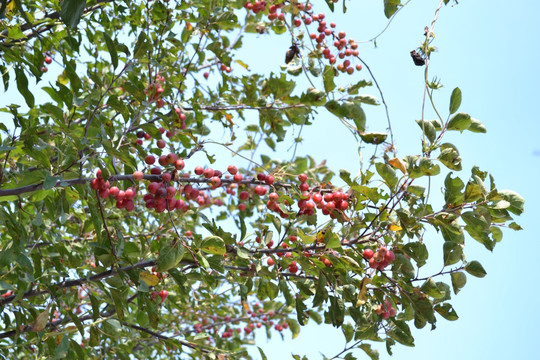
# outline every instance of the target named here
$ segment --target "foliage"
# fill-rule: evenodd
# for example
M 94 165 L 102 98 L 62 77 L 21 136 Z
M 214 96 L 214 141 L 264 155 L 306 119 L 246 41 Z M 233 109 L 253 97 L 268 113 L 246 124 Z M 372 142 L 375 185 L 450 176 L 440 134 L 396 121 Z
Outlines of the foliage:
M 491 251 L 502 238 L 501 228 L 521 229 L 512 219 L 523 212 L 523 199 L 515 192 L 498 190 L 492 176 L 474 166 L 467 181 L 453 174 L 462 170 L 459 148 L 443 139 L 447 131 L 486 133 L 483 124 L 460 110 L 462 95 L 459 87 L 453 91 L 445 120 L 437 108 L 438 119 L 416 120 L 422 131 L 422 154 L 397 157 L 390 125 L 386 133 L 367 132 L 365 106 L 387 105 L 369 68 L 359 56 L 358 45 L 316 11 L 324 7 L 338 11 L 337 0 L 312 4 L 295 1 L 255 2 L 211 0 L 187 1 L 13 1 L 2 4 L 1 70 L 5 90 L 16 87 L 26 104 L 12 104 L 1 109 L 14 126 L 2 122 L 0 192 L 0 282 L 2 314 L 0 352 L 3 358 L 218 358 L 251 358 L 247 351 L 257 334 L 265 329 L 268 337 L 287 331 L 295 338 L 303 325 L 323 322 L 341 328 L 348 345 L 337 357 L 351 359 L 363 352 L 373 360 L 379 356 L 370 343 L 384 340 L 389 353 L 395 344 L 415 345 L 410 326 L 435 328 L 438 317 L 453 321 L 459 318 L 449 300 L 466 285 L 467 276 L 484 277 L 487 273 L 479 262 L 466 259 L 466 240 L 474 239 Z M 342 169 L 338 174 L 320 158 L 294 156 L 290 162 L 273 159 L 272 151 L 290 148 L 291 132 L 312 125 L 316 114 L 325 110 L 365 148 L 374 147 L 375 155 L 357 177 Z M 285 64 L 268 75 L 250 73 L 242 58 L 242 39 L 258 33 L 282 38 Z M 424 178 L 444 177 L 444 205 L 431 204 Z M 442 236 L 443 259 L 430 258 L 424 234 L 431 227 Z M 435 19 L 427 31 L 414 63 L 429 66 Z M 403 5 L 399 1 L 384 0 L 384 14 L 392 18 Z M 425 70 L 426 95 L 435 108 L 434 93 L 441 85 L 428 80 Z M 443 269 L 424 278 L 419 275 L 420 269 L 433 261 Z M 213 170 L 211 164 L 224 157 L 238 162 L 225 169 Z M 205 152 L 208 163 L 196 165 L 191 157 Z M 49 64 L 54 75 L 55 83 L 42 80 Z M 210 135 L 225 133 L 229 139 L 218 144 Z M 221 145 L 223 153 L 211 153 L 207 148 L 211 143 Z M 358 93 L 375 84 L 375 96 Z M 370 79 L 356 79 L 367 70 Z M 294 138 L 293 147 L 301 146 L 300 138 Z

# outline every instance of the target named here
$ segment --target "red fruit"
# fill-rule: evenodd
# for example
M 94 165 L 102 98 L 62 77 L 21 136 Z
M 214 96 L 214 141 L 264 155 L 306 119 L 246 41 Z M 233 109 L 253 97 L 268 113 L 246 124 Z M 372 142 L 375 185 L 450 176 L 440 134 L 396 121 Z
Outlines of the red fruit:
M 104 189 L 99 191 L 99 195 L 102 199 L 106 199 L 110 195 L 109 190 L 110 189 Z
M 167 162 L 169 164 L 174 164 L 178 158 L 177 154 L 171 153 L 166 156 Z
M 196 175 L 202 175 L 204 171 L 204 169 L 200 166 L 196 166 L 198 167 L 195 167 L 194 171 Z
M 265 195 L 267 191 L 266 187 L 260 186 L 262 185 L 256 185 L 254 189 L 255 194 L 261 196 Z
M 273 192 L 269 194 L 269 200 L 274 201 L 274 202 L 278 200 L 279 199 L 279 195 L 275 192 Z
M 161 173 L 161 169 L 158 167 L 152 167 L 150 171 L 152 175 L 160 175 Z
M 109 189 L 109 195 L 114 197 L 116 198 L 119 192 L 119 188 L 115 186 L 114 186 Z
M 233 181 L 237 183 L 241 182 L 243 178 L 243 177 L 240 173 L 236 173 L 233 177 Z
M 174 167 L 175 165 L 176 170 L 182 170 L 184 168 L 185 164 L 183 160 L 181 159 L 179 159 L 174 162 Z
M 257 180 L 261 181 L 265 181 L 266 177 L 266 174 L 262 173 L 258 173 L 257 176 Z
M 366 248 L 365 250 L 364 248 L 363 255 L 364 259 L 368 260 L 372 258 L 374 253 L 372 249 L 368 248 Z
M 133 178 L 135 181 L 139 181 L 143 180 L 144 175 L 142 171 L 135 171 L 133 174 Z
M 221 183 L 221 179 L 219 177 L 215 176 L 213 176 L 210 180 L 210 182 L 213 188 L 215 188 L 219 187 Z
M 362 69 L 362 65 L 361 64 L 357 64 L 356 66 L 356 70 L 359 71 Z
M 145 159 L 146 164 L 151 165 L 155 163 L 155 157 L 152 155 L 147 155 Z
M 321 202 L 323 198 L 321 194 L 320 193 L 316 193 L 312 195 L 312 199 L 315 203 L 319 203 Z
M 43 73 L 44 71 L 44 73 L 48 71 L 48 68 L 45 66 L 44 65 L 41 69 Z
M 144 134 L 144 139 L 146 140 L 150 140 L 151 138 L 151 136 L 147 133 Z
M 167 159 L 167 157 L 163 155 L 158 158 L 158 163 L 162 166 L 166 166 L 168 164 Z
M 164 148 L 166 144 L 164 140 L 160 139 L 157 142 L 158 149 L 159 148 Z
M 300 190 L 303 191 L 307 191 L 309 190 L 309 186 L 306 182 L 302 182 L 299 187 Z
M 214 170 L 211 168 L 206 168 L 203 172 L 203 176 L 208 179 L 214 176 Z
M 96 179 L 93 179 L 90 183 L 92 189 L 94 190 L 98 190 L 99 189 L 99 185 L 97 177 Z
M 128 199 L 132 199 L 134 198 L 136 194 L 133 188 L 129 187 L 131 188 L 128 188 L 125 192 L 125 198 Z
M 274 176 L 270 175 L 267 175 L 265 179 L 266 180 L 264 180 L 267 185 L 271 185 L 273 184 L 275 179 Z
M 302 173 L 298 175 L 298 180 L 302 183 L 303 183 L 307 181 L 307 175 L 304 173 Z
M 52 62 L 52 58 L 49 56 L 45 56 L 44 58 L 44 62 L 47 64 L 51 64 Z
M 238 205 L 238 209 L 241 211 L 244 211 L 246 209 L 246 205 L 242 203 Z
M 162 177 L 162 181 L 166 183 L 170 181 L 172 177 L 173 176 L 169 173 L 163 173 Z
M 203 75 L 205 79 L 208 79 L 210 74 L 208 73 L 210 72 L 204 72 Z
M 156 103 L 156 107 L 159 108 L 163 108 L 165 105 L 165 101 L 162 99 L 158 99 Z
M 289 238 L 291 242 L 296 242 L 298 238 L 296 237 L 298 236 L 293 235 L 292 234 Z
M 375 261 L 375 258 L 371 257 L 373 258 L 369 259 L 369 266 L 370 268 L 374 268 L 374 269 L 378 268 L 379 265 L 380 264 Z
M 323 263 L 326 264 L 324 265 L 328 267 L 332 266 L 332 261 L 331 263 L 330 259 L 326 258 L 323 261 Z
M 239 197 L 240 199 L 245 201 L 246 200 L 249 198 L 249 193 L 246 191 L 242 191 L 241 193 L 240 191 Z
M 161 184 L 156 182 L 154 182 L 149 184 L 148 189 L 149 193 L 154 194 L 156 194 L 158 190 L 161 186 Z
M 161 290 L 158 295 L 161 297 L 161 302 L 163 303 L 165 299 L 166 299 L 168 295 L 168 291 L 166 290 Z
M 236 174 L 238 170 L 237 167 L 233 165 L 229 165 L 227 168 L 227 170 L 231 175 L 235 175 Z
M 267 260 L 267 265 L 269 266 L 273 266 L 275 263 L 273 259 L 274 258 L 270 258 L 270 256 Z
M 385 253 L 384 260 L 385 261 L 389 263 L 391 263 L 395 260 L 395 256 L 394 252 L 390 250 Z

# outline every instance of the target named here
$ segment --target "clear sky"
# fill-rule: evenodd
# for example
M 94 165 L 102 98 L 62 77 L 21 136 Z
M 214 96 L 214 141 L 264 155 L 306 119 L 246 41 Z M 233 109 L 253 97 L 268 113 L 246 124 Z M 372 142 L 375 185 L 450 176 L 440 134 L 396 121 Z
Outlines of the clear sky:
M 540 250 L 536 227 L 540 218 L 538 210 L 539 197 L 537 188 L 540 162 L 539 119 L 538 110 L 540 73 L 538 69 L 540 23 L 537 18 L 540 11 L 540 2 L 530 0 L 514 2 L 479 0 L 460 0 L 458 5 L 443 7 L 435 27 L 437 52 L 432 55 L 430 78 L 437 76 L 445 86 L 436 96 L 439 108 L 446 110 L 452 88 L 461 87 L 463 98 L 461 109 L 484 123 L 488 130 L 487 134 L 451 134 L 445 139 L 457 145 L 463 159 L 463 170 L 459 174 L 462 179 L 468 179 L 471 167 L 477 165 L 494 175 L 498 189 L 514 189 L 526 199 L 525 212 L 517 221 L 525 229 L 519 232 L 505 231 L 503 240 L 491 253 L 473 240 L 468 239 L 466 251 L 469 260 L 480 260 L 488 274 L 483 280 L 468 276 L 467 286 L 451 301 L 461 319 L 452 323 L 440 318 L 435 331 L 413 329 L 416 347 L 395 346 L 393 358 L 389 356 L 383 346 L 378 346 L 382 359 L 518 359 L 539 359 L 537 323 L 540 319 L 538 295 L 536 256 Z M 370 66 L 380 84 L 388 104 L 399 155 L 417 154 L 420 149 L 420 130 L 413 120 L 420 118 L 424 69 L 412 64 L 409 52 L 421 43 L 424 26 L 431 23 L 438 1 L 412 0 L 397 16 L 385 33 L 377 39 L 377 48 L 371 42 L 360 46 L 360 55 Z M 319 160 L 326 159 L 333 169 L 346 168 L 357 172 L 358 164 L 351 162 L 357 150 L 350 134 L 336 126 L 336 119 L 321 113 L 314 126 L 302 132 L 304 142 L 298 153 L 310 154 Z M 310 360 L 322 358 L 319 351 L 330 357 L 340 352 L 344 343 L 341 333 L 331 327 L 307 326 L 293 342 L 287 332 L 283 343 L 278 335 L 268 342 L 261 332 L 256 339 L 270 359 L 291 359 L 291 353 L 309 355 Z M 334 21 L 356 40 L 369 39 L 383 29 L 387 22 L 383 14 L 382 1 L 347 1 L 349 12 L 344 16 L 330 13 L 323 2 L 315 8 L 327 13 L 327 21 Z M 289 42 L 289 38 L 251 35 L 251 41 L 244 39 L 244 46 L 251 46 L 253 57 L 243 57 L 254 71 L 270 71 L 282 63 L 283 54 Z M 382 107 L 367 110 L 369 128 L 374 131 L 385 130 L 386 122 Z M 430 257 L 439 262 L 438 249 L 442 247 L 442 237 L 434 233 L 426 238 L 431 243 Z M 432 184 L 433 202 L 439 197 L 441 185 Z M 358 80 L 369 75 L 360 72 Z M 378 96 L 372 87 L 366 91 Z M 359 349 L 358 358 L 366 358 Z
M 488 130 L 487 134 L 450 134 L 446 140 L 457 145 L 463 159 L 463 171 L 458 175 L 466 181 L 472 166 L 477 165 L 494 175 L 498 188 L 516 190 L 526 199 L 525 212 L 517 221 L 525 229 L 519 232 L 505 231 L 503 241 L 490 253 L 473 240 L 468 239 L 466 251 L 469 260 L 479 260 L 489 274 L 481 280 L 468 276 L 467 286 L 451 301 L 460 318 L 455 323 L 440 319 L 435 331 L 413 329 L 416 347 L 411 348 L 395 345 L 393 358 L 380 346 L 381 359 L 526 359 L 539 359 L 537 325 L 540 321 L 537 261 L 540 245 L 536 227 L 540 223 L 538 186 L 540 153 L 538 106 L 540 102 L 539 40 L 540 28 L 540 2 L 532 0 L 510 2 L 499 0 L 459 0 L 459 5 L 443 7 L 435 27 L 437 52 L 432 55 L 429 77 L 438 76 L 445 87 L 435 95 L 439 108 L 447 110 L 450 93 L 454 87 L 460 87 L 463 94 L 461 109 L 483 122 Z M 424 26 L 430 24 L 439 1 L 412 0 L 397 16 L 385 33 L 377 39 L 377 48 L 371 42 L 360 45 L 360 55 L 370 66 L 381 87 L 389 107 L 399 157 L 420 152 L 420 129 L 413 120 L 420 118 L 423 86 L 423 68 L 413 66 L 409 53 L 421 43 Z M 322 112 L 313 126 L 303 130 L 304 141 L 298 153 L 312 155 L 319 161 L 325 159 L 332 169 L 347 168 L 354 174 L 358 169 L 356 144 L 337 119 Z M 285 332 L 285 342 L 278 336 L 267 342 L 263 332 L 257 334 L 257 343 L 270 359 L 291 359 L 290 353 L 309 355 L 310 359 L 320 359 L 319 351 L 330 357 L 340 352 L 344 341 L 339 331 L 326 326 L 309 326 L 302 329 L 300 337 L 291 342 L 289 332 Z M 315 1 L 315 9 L 327 13 L 327 21 L 334 21 L 355 40 L 370 39 L 388 24 L 382 9 L 382 0 L 347 1 L 348 13 L 340 16 L 341 4 L 333 15 L 322 1 Z M 241 58 L 255 72 L 278 72 L 290 42 L 289 37 L 248 34 L 243 40 L 245 52 L 240 53 Z M 366 108 L 369 130 L 384 131 L 386 124 L 383 107 Z M 432 243 L 430 255 L 439 262 L 438 249 L 442 247 L 442 237 L 432 232 L 425 240 Z M 433 202 L 440 198 L 440 185 L 432 184 Z M 369 76 L 364 70 L 351 79 L 358 80 Z M 288 144 L 276 156 L 287 157 Z M 14 102 L 13 98 L 5 98 L 1 106 Z M 374 87 L 365 91 L 379 97 Z M 358 358 L 365 358 L 359 349 Z

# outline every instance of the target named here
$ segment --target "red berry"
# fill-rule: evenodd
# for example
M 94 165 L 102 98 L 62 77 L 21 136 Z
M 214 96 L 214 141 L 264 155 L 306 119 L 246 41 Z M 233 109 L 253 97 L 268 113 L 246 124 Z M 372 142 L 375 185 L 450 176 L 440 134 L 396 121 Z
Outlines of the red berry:
M 143 180 L 144 175 L 142 171 L 135 171 L 133 174 L 133 178 L 135 181 L 139 181 Z
M 236 174 L 238 170 L 237 167 L 233 165 L 229 165 L 227 168 L 227 170 L 231 175 L 235 175 Z
M 204 169 L 200 166 L 196 166 L 198 167 L 195 167 L 194 171 L 196 175 L 202 175 L 204 171 Z
M 144 160 L 148 165 L 151 165 L 156 162 L 156 158 L 152 155 L 148 155 Z
M 246 191 L 242 191 L 241 193 L 240 191 L 239 197 L 240 199 L 245 201 L 246 200 L 249 198 L 249 193 Z
M 181 159 L 179 159 L 174 162 L 174 167 L 175 165 L 176 170 L 182 170 L 184 168 L 185 164 L 183 160 Z
M 236 173 L 233 177 L 233 181 L 237 183 L 241 182 L 243 178 L 243 177 L 240 173 Z
M 369 248 L 365 248 L 367 249 L 364 249 L 363 254 L 364 259 L 368 260 L 372 258 L 374 254 L 373 250 Z
M 273 266 L 275 262 L 274 262 L 273 258 L 269 257 L 267 260 L 267 265 L 269 266 Z
M 158 149 L 159 148 L 164 148 L 166 144 L 164 140 L 160 139 L 157 142 Z
M 52 62 L 52 58 L 49 56 L 45 56 L 44 61 L 46 64 L 51 64 Z
M 168 182 L 171 180 L 172 176 L 170 173 L 164 173 L 162 176 L 162 181 L 167 183 Z

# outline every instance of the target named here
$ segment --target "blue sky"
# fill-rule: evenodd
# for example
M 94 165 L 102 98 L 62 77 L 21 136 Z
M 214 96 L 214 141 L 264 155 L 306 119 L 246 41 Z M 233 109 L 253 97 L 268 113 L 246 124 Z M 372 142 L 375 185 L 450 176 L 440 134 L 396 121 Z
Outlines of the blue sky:
M 540 9 L 540 1 L 505 2 L 498 0 L 460 0 L 459 5 L 443 7 L 435 27 L 437 52 L 432 55 L 430 78 L 437 76 L 445 86 L 435 97 L 440 109 L 446 110 L 452 89 L 459 86 L 463 94 L 461 109 L 483 122 L 488 130 L 487 134 L 451 133 L 446 140 L 454 143 L 461 152 L 464 170 L 458 175 L 466 181 L 472 166 L 477 165 L 493 174 L 499 189 L 513 189 L 526 199 L 526 211 L 518 221 L 524 230 L 520 232 L 506 231 L 502 242 L 490 253 L 472 239 L 467 242 L 468 259 L 481 261 L 488 274 L 483 280 L 468 276 L 467 286 L 451 301 L 460 317 L 455 323 L 440 319 L 434 332 L 427 329 L 413 330 L 416 347 L 410 348 L 399 345 L 395 347 L 393 359 L 405 360 L 422 358 L 453 359 L 500 359 L 513 358 L 532 359 L 538 357 L 536 325 L 539 321 L 536 256 L 540 251 L 536 226 L 540 218 L 537 208 L 540 198 L 537 189 L 540 161 L 539 121 L 538 113 L 540 73 L 538 69 L 540 24 L 537 19 Z M 420 130 L 413 120 L 420 118 L 423 86 L 423 69 L 412 64 L 409 52 L 420 44 L 424 27 L 431 22 L 438 1 L 412 0 L 398 15 L 384 34 L 377 39 L 377 48 L 369 42 L 360 46 L 360 56 L 368 63 L 379 82 L 389 107 L 399 157 L 420 152 Z M 337 119 L 322 112 L 313 125 L 302 132 L 304 141 L 297 153 L 313 155 L 319 161 L 325 159 L 332 169 L 347 168 L 354 174 L 360 168 L 356 159 L 357 145 L 343 126 L 336 126 Z M 269 343 L 262 332 L 257 334 L 257 341 L 270 359 L 289 359 L 291 353 L 306 354 L 312 359 L 320 359 L 319 350 L 330 357 L 342 350 L 343 338 L 339 331 L 329 327 L 310 326 L 302 329 L 300 337 L 292 342 L 287 332 L 283 342 L 276 335 Z M 369 39 L 383 29 L 387 22 L 382 9 L 382 0 L 347 1 L 349 10 L 347 15 L 331 14 L 323 1 L 315 2 L 315 10 L 326 12 L 328 21 L 333 21 L 356 40 Z M 255 72 L 278 72 L 290 41 L 288 37 L 249 35 L 243 39 L 244 47 L 251 51 L 237 54 Z M 386 124 L 383 107 L 366 108 L 369 130 L 384 131 Z M 442 238 L 433 232 L 427 239 L 434 262 L 440 260 L 437 251 L 442 245 Z M 434 183 L 431 190 L 434 204 L 440 197 L 440 184 Z M 369 76 L 364 70 L 352 78 L 356 81 Z M 287 157 L 288 144 L 283 146 L 277 156 Z M 391 359 L 381 345 L 381 359 Z M 365 91 L 379 97 L 374 87 Z M 4 98 L 10 103 L 16 98 Z

